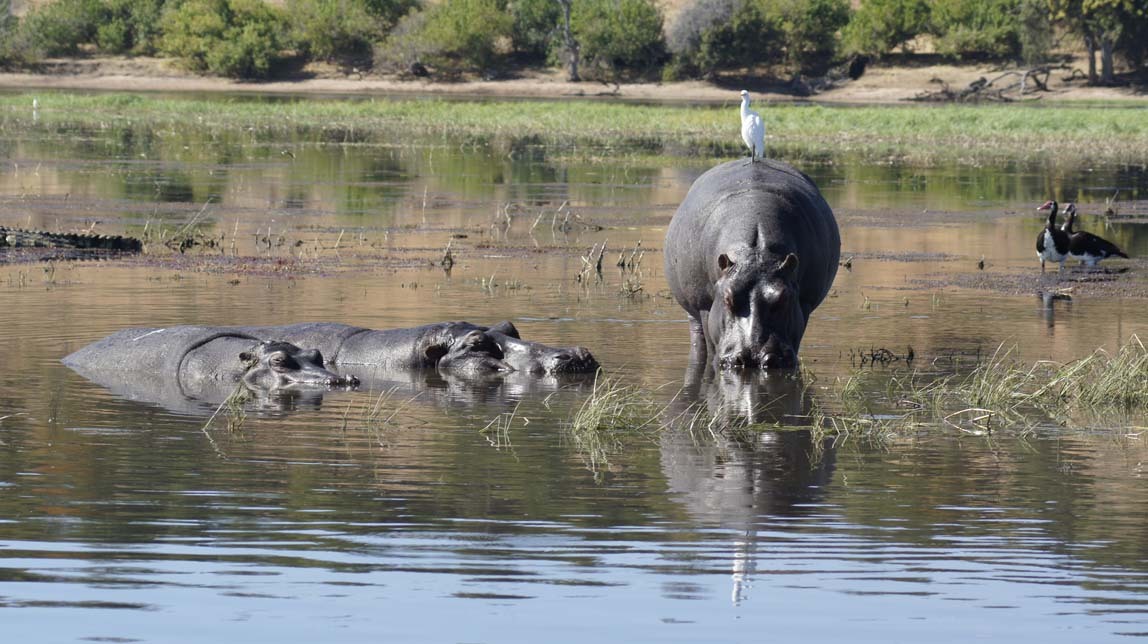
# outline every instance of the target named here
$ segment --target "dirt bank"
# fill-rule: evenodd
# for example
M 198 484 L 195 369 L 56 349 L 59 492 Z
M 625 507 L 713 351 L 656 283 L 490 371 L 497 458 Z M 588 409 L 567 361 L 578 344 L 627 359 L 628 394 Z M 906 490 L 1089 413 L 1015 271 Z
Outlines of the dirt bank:
M 955 65 L 947 64 L 872 65 L 860 79 L 844 82 L 808 97 L 788 83 L 769 83 L 751 79 L 732 79 L 720 82 L 628 83 L 614 86 L 595 82 L 568 83 L 559 71 L 524 71 L 499 80 L 468 80 L 445 82 L 379 77 L 322 65 L 311 65 L 291 79 L 262 82 L 242 82 L 191 74 L 172 65 L 169 61 L 152 58 L 103 57 L 83 59 L 53 59 L 38 66 L 36 71 L 0 73 L 0 89 L 17 90 L 41 89 L 54 90 L 192 92 L 238 92 L 315 95 L 427 95 L 520 98 L 552 98 L 571 97 L 676 102 L 724 102 L 737 100 L 737 91 L 746 86 L 762 101 L 813 101 L 831 103 L 887 104 L 907 101 L 923 93 L 939 90 L 943 83 L 956 90 L 980 78 L 993 80 L 1010 70 L 984 64 Z M 1070 71 L 1054 71 L 1049 78 L 1049 91 L 1037 93 L 1040 101 L 1148 100 L 1144 87 L 1087 87 L 1081 79 L 1070 79 Z

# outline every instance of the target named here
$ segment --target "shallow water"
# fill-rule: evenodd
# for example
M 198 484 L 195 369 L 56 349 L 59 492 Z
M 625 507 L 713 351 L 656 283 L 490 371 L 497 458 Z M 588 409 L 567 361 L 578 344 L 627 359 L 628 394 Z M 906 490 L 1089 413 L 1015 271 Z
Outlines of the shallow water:
M 264 324 L 326 319 L 386 329 L 448 319 L 512 320 L 530 340 L 589 346 L 609 373 L 673 397 L 688 376 L 686 316 L 666 294 L 659 251 L 666 224 L 693 179 L 716 161 L 684 154 L 585 157 L 533 141 L 405 138 L 403 134 L 265 134 L 35 124 L 1 131 L 0 225 L 134 234 L 151 240 L 143 257 L 95 261 L 20 261 L 0 266 L 0 574 L 4 624 L 21 641 L 415 640 L 426 641 L 744 641 L 779 632 L 813 639 L 1038 639 L 1060 642 L 1119 640 L 1148 633 L 1148 560 L 1142 419 L 1099 418 L 1085 425 L 973 436 L 941 425 L 883 441 L 814 439 L 800 429 L 715 439 L 677 429 L 590 447 L 566 428 L 592 385 L 578 380 L 510 378 L 489 382 L 406 374 L 364 390 L 251 402 L 244 417 L 210 416 L 221 400 L 148 399 L 148 392 L 110 392 L 61 366 L 60 357 L 119 328 L 187 323 Z M 1066 167 L 1020 156 L 987 168 L 961 164 L 915 167 L 819 152 L 784 150 L 780 154 L 814 177 L 837 214 L 851 271 L 843 269 L 805 336 L 801 358 L 817 383 L 807 391 L 779 379 L 692 382 L 669 404 L 671 412 L 694 402 L 753 421 L 792 423 L 854 371 L 859 351 L 883 347 L 941 369 L 1014 345 L 1019 359 L 1068 361 L 1148 333 L 1144 300 L 1078 282 L 1079 272 L 1041 277 L 1032 246 L 1042 221 L 1033 208 L 1049 196 L 1081 202 L 1085 226 L 1121 244 L 1134 258 L 1148 255 L 1145 167 Z M 578 281 L 583 255 L 606 240 L 604 278 Z M 161 241 L 193 230 L 216 248 L 165 249 Z M 1106 231 L 1099 215 L 1113 189 L 1120 189 L 1124 213 Z M 1136 285 L 1148 266 L 1136 258 L 1110 282 Z M 620 271 L 613 264 L 641 241 L 637 271 Z M 1071 299 L 1043 304 L 1036 291 L 1071 287 Z M 449 273 L 436 265 L 449 241 L 455 264 Z

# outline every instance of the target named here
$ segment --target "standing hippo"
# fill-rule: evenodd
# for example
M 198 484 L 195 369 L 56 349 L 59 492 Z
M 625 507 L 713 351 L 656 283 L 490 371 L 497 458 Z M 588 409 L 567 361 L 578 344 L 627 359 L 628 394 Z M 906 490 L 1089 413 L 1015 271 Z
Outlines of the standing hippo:
M 673 296 L 689 315 L 692 360 L 705 360 L 707 355 L 721 369 L 793 367 L 810 314 L 823 301 L 835 277 L 840 255 L 840 236 L 833 212 L 808 176 L 784 163 L 766 159 L 752 164 L 738 159 L 710 169 L 696 180 L 670 222 L 665 242 L 664 261 L 666 277 Z

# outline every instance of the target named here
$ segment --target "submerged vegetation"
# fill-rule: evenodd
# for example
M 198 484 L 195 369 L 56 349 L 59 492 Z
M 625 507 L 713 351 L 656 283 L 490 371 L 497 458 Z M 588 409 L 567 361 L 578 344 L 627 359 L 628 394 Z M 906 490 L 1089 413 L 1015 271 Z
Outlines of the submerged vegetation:
M 883 393 L 875 396 L 872 380 L 882 374 L 872 370 L 859 372 L 844 382 L 837 394 L 840 411 L 835 413 L 818 406 L 811 415 L 811 426 L 818 432 L 847 433 L 857 428 L 865 433 L 889 434 L 920 428 L 944 426 L 975 434 L 988 434 L 998 430 L 1011 429 L 1026 432 L 1037 425 L 1053 423 L 1067 427 L 1111 426 L 1114 420 L 1148 414 L 1148 349 L 1135 335 L 1114 353 L 1099 349 L 1084 358 L 1062 364 L 1044 360 L 1028 366 L 1013 357 L 1014 350 L 1001 348 L 966 374 L 934 375 L 914 371 L 904 375 L 887 377 Z
M 696 439 L 750 442 L 755 430 L 808 429 L 817 436 L 862 436 L 880 441 L 915 431 L 955 429 L 968 434 L 984 436 L 1003 431 L 1025 434 L 1040 426 L 1058 425 L 1070 429 L 1127 425 L 1127 420 L 1148 416 L 1148 348 L 1135 336 L 1113 353 L 1100 349 L 1081 359 L 1064 364 L 1042 361 L 1028 366 L 1015 358 L 1013 350 L 1001 348 L 966 374 L 941 374 L 912 370 L 900 374 L 881 369 L 864 369 L 830 387 L 816 387 L 816 378 L 803 370 L 801 380 L 818 389 L 806 416 L 760 426 L 748 425 L 737 417 L 724 417 L 696 403 L 682 411 L 670 403 L 660 402 L 656 392 L 600 376 L 591 393 L 567 423 L 573 445 L 596 475 L 608 468 L 610 455 L 620 452 L 627 437 L 650 438 L 671 427 L 683 426 Z
M 271 100 L 255 98 L 173 98 L 123 94 L 63 94 L 17 94 L 0 97 L 0 118 L 14 125 L 28 125 L 33 97 L 39 101 L 36 122 L 43 125 L 86 124 L 104 127 L 150 126 L 162 137 L 165 128 L 181 131 L 191 127 L 212 131 L 290 133 L 329 142 L 333 136 L 355 141 L 386 140 L 398 131 L 482 142 L 532 140 L 560 147 L 565 154 L 578 154 L 580 144 L 595 147 L 581 154 L 600 154 L 602 145 L 614 150 L 634 149 L 666 156 L 737 156 L 742 144 L 730 127 L 733 104 L 718 106 L 680 106 L 584 101 L 469 101 L 404 99 L 323 101 L 302 99 Z M 762 110 L 769 123 L 769 147 L 801 146 L 803 150 L 857 150 L 875 158 L 928 158 L 939 155 L 969 159 L 1005 154 L 1096 159 L 1142 161 L 1148 157 L 1148 121 L 1137 106 L 1062 106 L 1047 108 L 1002 105 L 978 106 L 831 107 L 774 104 Z

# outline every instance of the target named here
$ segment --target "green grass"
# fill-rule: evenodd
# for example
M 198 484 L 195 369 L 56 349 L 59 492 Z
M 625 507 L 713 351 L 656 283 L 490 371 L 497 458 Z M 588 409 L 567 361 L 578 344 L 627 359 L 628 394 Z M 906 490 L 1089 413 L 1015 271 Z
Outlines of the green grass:
M 582 458 L 587 468 L 598 480 L 609 469 L 611 456 L 621 450 L 627 437 L 659 434 L 664 428 L 666 404 L 658 402 L 654 392 L 635 385 L 624 384 L 621 378 L 606 376 L 599 371 L 590 393 L 572 416 L 566 426 L 567 434 L 575 450 Z
M 474 137 L 537 138 L 551 144 L 589 143 L 599 146 L 677 146 L 685 153 L 723 155 L 740 153 L 735 102 L 722 106 L 679 106 L 579 101 L 468 101 L 433 99 L 266 99 L 255 97 L 194 98 L 123 94 L 28 93 L 0 96 L 0 119 L 11 122 L 31 121 L 32 97 L 40 99 L 40 123 L 146 124 L 226 130 L 344 130 L 367 136 L 426 135 L 460 138 Z M 846 107 L 783 105 L 760 106 L 767 125 L 768 146 L 809 150 L 861 151 L 876 156 L 940 156 L 956 159 L 995 154 L 1069 156 L 1080 158 L 1139 160 L 1148 159 L 1148 110 L 1115 103 L 1110 106 L 930 105 Z

